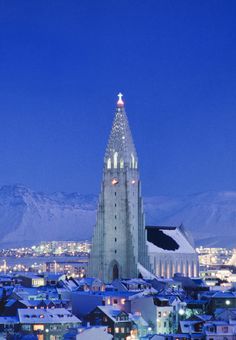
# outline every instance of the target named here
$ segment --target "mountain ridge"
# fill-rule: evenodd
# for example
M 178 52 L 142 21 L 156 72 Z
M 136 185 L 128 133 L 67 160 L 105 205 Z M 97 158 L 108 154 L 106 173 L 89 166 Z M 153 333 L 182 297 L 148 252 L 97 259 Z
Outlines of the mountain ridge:
M 96 221 L 97 195 L 90 194 L 84 195 L 77 192 L 72 193 L 56 192 L 49 194 L 42 192 L 36 192 L 25 186 L 17 184 L 18 185 L 5 185 L 0 188 L 0 230 L 1 236 L 0 243 L 0 247 L 21 246 L 30 245 L 41 241 L 58 240 L 70 240 L 68 239 L 80 240 L 91 239 L 94 225 Z M 163 195 L 148 197 L 144 197 L 144 209 L 146 216 L 146 224 L 157 225 L 173 225 L 178 226 L 183 224 L 186 230 L 192 234 L 196 245 L 236 247 L 236 191 L 221 191 L 219 192 L 211 191 L 187 195 L 171 197 Z

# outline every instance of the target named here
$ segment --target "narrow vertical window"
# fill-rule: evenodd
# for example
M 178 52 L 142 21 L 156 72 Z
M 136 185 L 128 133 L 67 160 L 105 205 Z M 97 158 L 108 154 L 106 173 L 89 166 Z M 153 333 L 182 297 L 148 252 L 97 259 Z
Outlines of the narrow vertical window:
M 117 169 L 118 158 L 118 154 L 119 153 L 115 152 L 113 157 L 114 169 Z
M 134 170 L 135 166 L 135 159 L 133 154 L 131 152 L 131 168 L 133 168 Z
M 107 169 L 111 169 L 111 160 L 112 159 L 108 158 L 107 163 Z

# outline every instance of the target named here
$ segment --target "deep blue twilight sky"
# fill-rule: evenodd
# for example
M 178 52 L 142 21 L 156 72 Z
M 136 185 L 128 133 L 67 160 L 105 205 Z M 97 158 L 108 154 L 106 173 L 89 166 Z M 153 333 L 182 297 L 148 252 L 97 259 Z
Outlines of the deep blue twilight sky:
M 13 0 L 0 0 L 0 185 L 20 183 L 41 191 L 78 191 L 82 193 L 99 193 L 104 153 L 113 118 L 117 92 L 123 92 L 129 119 L 139 157 L 144 195 L 166 194 L 175 195 L 210 190 L 236 190 L 236 0 L 230 0 L 171 0 L 90 0 L 53 0 L 49 1 Z

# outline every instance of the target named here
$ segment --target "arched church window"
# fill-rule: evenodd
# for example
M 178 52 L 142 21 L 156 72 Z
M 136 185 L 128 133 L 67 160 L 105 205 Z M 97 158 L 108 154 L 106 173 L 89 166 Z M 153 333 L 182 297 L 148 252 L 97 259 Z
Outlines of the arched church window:
M 114 152 L 113 158 L 114 168 L 116 169 L 117 168 L 118 158 L 118 153 L 116 152 Z
M 107 163 L 107 169 L 111 169 L 111 160 L 112 159 L 108 158 Z
M 122 158 L 120 161 L 120 168 L 123 169 L 124 167 L 124 162 Z

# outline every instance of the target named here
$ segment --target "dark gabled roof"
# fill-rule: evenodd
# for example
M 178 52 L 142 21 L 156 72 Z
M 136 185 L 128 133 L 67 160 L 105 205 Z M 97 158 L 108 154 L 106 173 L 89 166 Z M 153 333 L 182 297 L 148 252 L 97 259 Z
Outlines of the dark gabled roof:
M 179 227 L 173 226 L 145 226 L 146 229 L 150 229 L 163 230 L 174 230 Z
M 168 235 L 163 232 L 163 230 L 174 230 L 178 228 L 174 227 L 165 227 L 165 229 L 162 228 L 164 227 L 146 227 L 147 231 L 147 241 L 150 242 L 159 248 L 166 250 L 174 251 L 178 249 L 179 249 L 179 245 L 175 240 L 175 239 Z

